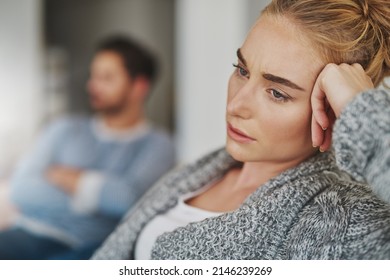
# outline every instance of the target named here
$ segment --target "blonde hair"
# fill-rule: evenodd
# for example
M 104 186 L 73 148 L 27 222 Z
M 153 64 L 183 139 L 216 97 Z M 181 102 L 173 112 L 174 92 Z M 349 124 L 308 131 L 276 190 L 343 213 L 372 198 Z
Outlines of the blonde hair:
M 327 63 L 334 63 L 338 64 L 343 63 L 360 63 L 371 78 L 375 86 L 379 85 L 385 77 L 390 75 L 390 0 L 274 0 L 263 10 L 262 14 L 281 16 L 285 16 L 303 30 L 305 35 L 314 46 L 319 48 L 320 52 Z

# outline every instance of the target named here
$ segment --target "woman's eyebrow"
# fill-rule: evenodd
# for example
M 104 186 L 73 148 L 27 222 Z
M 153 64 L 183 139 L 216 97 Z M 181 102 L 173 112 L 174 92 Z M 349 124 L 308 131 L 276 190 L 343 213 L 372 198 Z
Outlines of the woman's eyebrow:
M 262 73 L 262 77 L 267 80 L 272 82 L 277 83 L 284 85 L 293 89 L 304 91 L 306 91 L 304 89 L 291 81 L 285 78 L 281 77 L 268 73 Z M 237 50 L 237 56 L 240 61 L 245 65 L 243 66 L 247 66 L 247 63 L 239 47 Z
M 240 61 L 245 65 L 243 66 L 247 66 L 247 65 L 246 61 L 241 52 L 240 48 L 238 48 L 237 51 L 237 56 Z
M 287 79 L 268 73 L 262 73 L 262 77 L 267 80 L 272 82 L 284 85 L 293 89 L 302 90 L 300 91 L 305 91 L 304 89 L 291 81 Z

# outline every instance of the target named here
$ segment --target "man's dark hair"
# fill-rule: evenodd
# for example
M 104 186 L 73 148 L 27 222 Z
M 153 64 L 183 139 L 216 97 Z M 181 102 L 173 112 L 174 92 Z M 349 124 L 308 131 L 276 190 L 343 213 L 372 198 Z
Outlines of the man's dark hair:
M 157 63 L 156 59 L 152 53 L 151 53 L 145 48 L 136 42 L 127 37 L 123 36 L 114 36 L 108 38 L 104 40 L 99 44 L 96 52 L 107 51 L 111 51 L 116 53 L 122 57 L 125 66 L 128 72 L 131 77 L 143 76 L 153 82 L 157 75 Z

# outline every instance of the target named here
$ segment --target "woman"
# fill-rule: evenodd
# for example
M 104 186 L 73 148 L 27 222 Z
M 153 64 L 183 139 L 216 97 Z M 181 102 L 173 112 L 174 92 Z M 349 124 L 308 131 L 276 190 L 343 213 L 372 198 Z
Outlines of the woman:
M 95 255 L 94 259 L 146 259 L 367 259 L 390 258 L 390 207 L 375 195 L 367 185 L 353 181 L 337 167 L 332 152 L 324 152 L 329 148 L 334 117 L 339 117 L 335 133 L 335 146 L 342 168 L 349 169 L 351 175 L 369 180 L 380 190 L 388 184 L 383 178 L 377 181 L 371 176 L 387 170 L 386 163 L 372 168 L 370 161 L 380 162 L 389 146 L 368 145 L 377 152 L 375 160 L 365 150 L 372 134 L 351 138 L 361 141 L 350 146 L 349 131 L 361 132 L 351 125 L 362 124 L 361 131 L 365 131 L 365 119 L 359 119 L 364 104 L 375 105 L 375 101 L 390 103 L 388 93 L 371 89 L 389 75 L 389 53 L 390 7 L 387 1 L 329 0 L 276 0 L 268 5 L 237 52 L 236 68 L 229 81 L 227 108 L 227 148 L 215 152 L 184 168 L 174 171 L 161 180 L 128 214 L 122 223 Z M 390 127 L 378 122 L 388 137 Z M 363 91 L 350 105 L 343 109 L 354 96 Z M 379 104 L 389 116 L 389 106 Z M 356 149 L 364 152 L 355 154 Z

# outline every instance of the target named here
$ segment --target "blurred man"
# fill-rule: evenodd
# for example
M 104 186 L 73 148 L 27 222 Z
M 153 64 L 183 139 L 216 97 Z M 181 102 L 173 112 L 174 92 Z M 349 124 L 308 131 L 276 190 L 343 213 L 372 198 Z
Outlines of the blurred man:
M 91 74 L 87 86 L 92 108 L 97 112 L 93 118 L 76 117 L 63 119 L 53 123 L 45 131 L 29 156 L 24 159 L 11 179 L 11 199 L 21 213 L 12 228 L 0 232 L 0 259 L 42 259 L 51 258 L 72 252 L 85 252 L 70 258 L 87 258 L 89 253 L 112 231 L 122 216 L 154 182 L 174 165 L 174 149 L 171 141 L 167 135 L 152 128 L 145 115 L 144 105 L 156 74 L 156 66 L 153 56 L 134 42 L 122 37 L 116 37 L 103 42 L 98 49 L 91 64 Z

